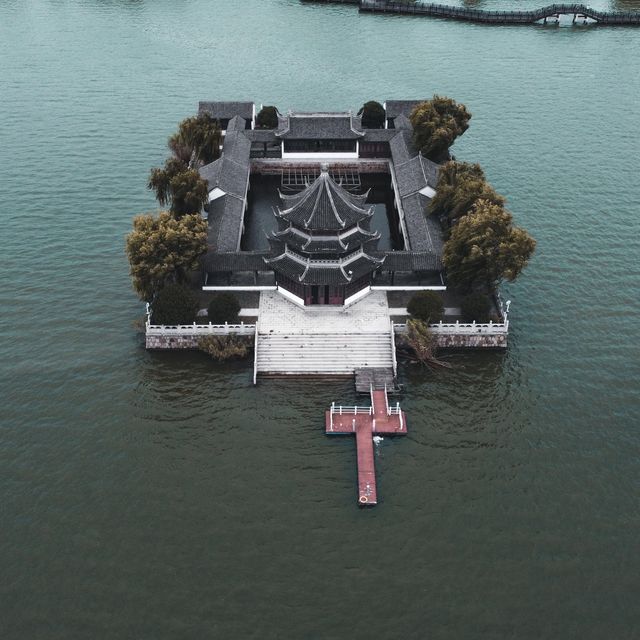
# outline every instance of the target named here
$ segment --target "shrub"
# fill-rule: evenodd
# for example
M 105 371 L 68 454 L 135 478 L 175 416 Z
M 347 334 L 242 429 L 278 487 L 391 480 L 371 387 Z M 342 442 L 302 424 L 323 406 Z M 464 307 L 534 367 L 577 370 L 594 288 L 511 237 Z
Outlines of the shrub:
M 209 321 L 215 324 L 236 323 L 238 319 L 238 315 L 241 307 L 236 297 L 232 293 L 223 293 L 215 294 L 208 307 L 208 313 Z
M 414 295 L 409 302 L 407 309 L 409 314 L 413 317 L 428 323 L 437 323 L 442 319 L 444 312 L 444 306 L 442 298 L 439 294 L 433 291 L 422 291 Z
M 357 114 L 362 116 L 362 127 L 369 129 L 376 129 L 384 127 L 386 116 L 385 108 L 378 102 L 374 101 L 370 101 L 365 103 Z
M 247 356 L 251 347 L 251 340 L 245 336 L 228 335 L 218 336 L 213 335 L 200 338 L 198 342 L 199 349 L 206 353 L 216 360 L 220 361 L 224 361 L 232 359 L 240 359 Z
M 263 106 L 256 118 L 256 127 L 262 129 L 275 129 L 278 125 L 278 112 L 276 106 Z
M 485 323 L 489 322 L 490 318 L 491 302 L 488 296 L 479 292 L 470 294 L 463 299 L 461 306 L 463 319 L 467 322 L 471 322 L 475 321 L 479 323 Z
M 168 284 L 158 292 L 157 296 L 152 305 L 152 322 L 155 324 L 163 324 L 167 325 L 180 324 L 189 324 L 194 321 L 198 310 L 198 300 L 192 291 L 184 285 L 176 284 Z

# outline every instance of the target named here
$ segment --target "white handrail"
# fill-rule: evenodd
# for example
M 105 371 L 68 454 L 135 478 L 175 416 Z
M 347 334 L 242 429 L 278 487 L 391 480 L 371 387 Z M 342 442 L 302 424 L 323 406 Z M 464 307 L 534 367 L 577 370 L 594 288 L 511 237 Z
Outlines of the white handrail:
M 478 335 L 488 335 L 507 334 L 509 326 L 508 321 L 504 323 L 466 323 L 442 323 L 428 325 L 431 332 L 438 335 L 455 335 L 459 334 Z M 403 323 L 396 323 L 394 326 L 394 333 L 407 333 L 407 325 Z
M 253 381 L 254 387 L 257 383 L 257 378 L 258 356 L 258 340 L 259 336 L 258 327 L 258 322 L 256 322 L 255 327 L 254 350 L 254 366 Z
M 397 374 L 397 357 L 396 352 L 395 337 L 394 322 L 391 320 L 390 327 L 392 357 L 393 371 L 394 379 Z M 386 390 L 386 384 L 385 386 L 385 392 Z
M 239 324 L 214 324 L 210 323 L 206 324 L 198 324 L 194 323 L 189 325 L 152 325 L 147 320 L 146 329 L 146 335 L 172 335 L 176 336 L 185 335 L 229 335 L 233 334 L 244 335 L 253 335 L 256 331 L 256 325 L 242 322 Z

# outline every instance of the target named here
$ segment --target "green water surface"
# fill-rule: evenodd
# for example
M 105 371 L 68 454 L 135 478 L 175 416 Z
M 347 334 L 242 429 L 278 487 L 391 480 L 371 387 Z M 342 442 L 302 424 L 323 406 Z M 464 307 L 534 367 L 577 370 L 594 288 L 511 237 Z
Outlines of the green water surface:
M 404 639 L 631 640 L 639 637 L 640 416 L 639 257 L 640 29 L 492 27 L 410 17 L 361 15 L 349 5 L 307 4 L 292 0 L 5 0 L 0 3 L 0 585 L 0 636 L 3 640 L 170 639 Z M 521 280 L 505 290 L 513 305 L 510 351 L 453 356 L 453 370 L 432 372 L 401 366 L 410 436 L 377 446 L 380 506 L 364 511 L 356 509 L 354 442 L 323 435 L 323 410 L 332 400 L 355 401 L 352 382 L 263 381 L 254 389 L 249 364 L 217 366 L 200 354 L 148 354 L 132 323 L 143 311 L 131 290 L 122 245 L 134 214 L 156 207 L 145 186 L 148 169 L 164 160 L 166 138 L 202 99 L 249 99 L 287 109 L 356 109 L 367 99 L 430 97 L 435 92 L 453 95 L 473 112 L 472 126 L 455 147 L 457 157 L 480 162 L 521 223 L 538 239 L 538 252 Z M 473 6 L 508 6 L 494 0 Z

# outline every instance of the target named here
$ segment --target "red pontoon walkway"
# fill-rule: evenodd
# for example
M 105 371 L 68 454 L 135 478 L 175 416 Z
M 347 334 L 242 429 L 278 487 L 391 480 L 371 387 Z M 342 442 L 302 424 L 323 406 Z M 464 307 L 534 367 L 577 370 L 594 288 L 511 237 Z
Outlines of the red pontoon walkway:
M 386 389 L 371 390 L 371 407 L 348 406 L 337 406 L 334 402 L 326 414 L 326 434 L 331 435 L 356 435 L 359 495 L 358 500 L 360 505 L 377 505 L 377 495 L 374 458 L 374 446 L 373 437 L 377 435 L 406 435 L 406 418 L 398 403 L 394 407 L 389 407 Z

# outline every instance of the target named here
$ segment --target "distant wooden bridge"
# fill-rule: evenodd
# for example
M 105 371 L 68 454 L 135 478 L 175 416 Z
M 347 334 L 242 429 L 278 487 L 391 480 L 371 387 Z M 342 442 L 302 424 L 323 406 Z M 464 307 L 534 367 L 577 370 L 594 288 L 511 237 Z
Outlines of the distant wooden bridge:
M 640 26 L 640 11 L 619 12 L 599 11 L 582 4 L 555 4 L 532 10 L 502 11 L 493 11 L 419 2 L 399 2 L 383 0 L 311 0 L 317 2 L 339 2 L 359 5 L 359 10 L 363 12 L 388 13 L 419 15 L 479 23 L 502 25 L 519 25 L 540 23 L 559 22 L 561 16 L 572 16 L 572 23 L 580 21 L 607 26 Z

